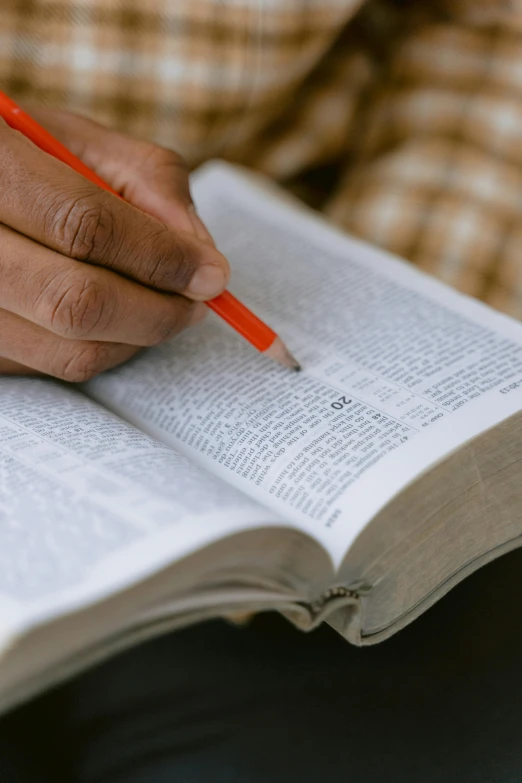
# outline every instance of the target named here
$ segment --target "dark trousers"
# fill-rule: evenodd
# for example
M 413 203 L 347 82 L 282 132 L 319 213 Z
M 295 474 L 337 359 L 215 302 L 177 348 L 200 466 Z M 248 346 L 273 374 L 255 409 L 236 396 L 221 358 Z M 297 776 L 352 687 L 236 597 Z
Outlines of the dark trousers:
M 520 783 L 522 779 L 522 551 L 508 555 L 467 580 L 419 620 L 391 640 L 371 649 L 355 649 L 327 628 L 305 636 L 276 616 L 261 616 L 245 630 L 221 622 L 208 623 L 143 645 L 93 670 L 0 721 L 0 783 L 76 783 L 315 783 L 346 782 L 369 783 Z

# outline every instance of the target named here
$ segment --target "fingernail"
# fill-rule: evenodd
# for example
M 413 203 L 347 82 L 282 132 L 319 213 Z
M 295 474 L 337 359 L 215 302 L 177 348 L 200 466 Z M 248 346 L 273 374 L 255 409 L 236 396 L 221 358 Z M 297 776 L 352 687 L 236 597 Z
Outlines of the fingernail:
M 203 241 L 212 244 L 214 247 L 215 245 L 214 241 L 210 233 L 197 213 L 194 205 L 190 205 L 188 209 L 190 219 L 197 237 Z
M 208 313 L 208 308 L 205 304 L 201 303 L 196 303 L 192 309 L 188 324 L 189 327 L 194 326 L 204 320 Z
M 197 269 L 191 280 L 186 292 L 188 295 L 203 299 L 209 299 L 221 293 L 225 287 L 226 283 L 226 277 L 225 272 L 222 267 L 214 264 L 205 264 Z

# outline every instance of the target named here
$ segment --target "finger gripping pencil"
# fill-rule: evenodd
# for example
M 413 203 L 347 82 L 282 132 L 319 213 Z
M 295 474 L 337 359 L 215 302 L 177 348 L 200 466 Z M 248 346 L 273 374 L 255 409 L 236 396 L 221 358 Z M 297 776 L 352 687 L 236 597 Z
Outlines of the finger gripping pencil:
M 295 370 L 301 369 L 299 364 L 276 333 L 229 292 L 224 293 L 204 303 L 259 351 L 283 366 Z M 6 95 L 0 91 L 0 115 L 10 127 L 20 132 L 43 151 L 64 163 L 97 186 L 121 198 L 121 196 L 37 122 Z

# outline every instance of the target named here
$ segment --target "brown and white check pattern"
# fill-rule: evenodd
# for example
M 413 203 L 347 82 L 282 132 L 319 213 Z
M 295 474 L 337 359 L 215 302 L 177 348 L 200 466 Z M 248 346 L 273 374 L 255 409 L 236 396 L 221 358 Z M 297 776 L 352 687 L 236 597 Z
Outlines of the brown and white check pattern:
M 336 222 L 356 234 L 400 254 L 426 270 L 512 314 L 522 318 L 522 0 L 0 0 L 0 87 L 16 99 L 85 113 L 105 123 L 179 150 L 193 166 L 214 155 L 248 164 L 284 182 L 295 183 L 308 169 L 332 163 L 340 174 L 323 208 Z

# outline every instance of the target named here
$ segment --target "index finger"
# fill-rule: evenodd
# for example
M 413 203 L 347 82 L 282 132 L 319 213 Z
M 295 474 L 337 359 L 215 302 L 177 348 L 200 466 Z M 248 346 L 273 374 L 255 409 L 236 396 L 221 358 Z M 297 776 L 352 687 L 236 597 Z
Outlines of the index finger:
M 95 186 L 68 167 L 44 153 L 4 123 L 0 123 L 0 194 L 0 222 L 52 249 L 75 260 L 103 266 L 158 290 L 180 293 L 198 301 L 212 298 L 222 292 L 228 282 L 229 270 L 227 261 L 215 248 L 188 232 L 173 229 L 111 194 Z

